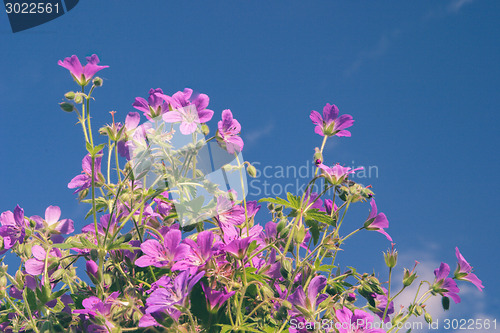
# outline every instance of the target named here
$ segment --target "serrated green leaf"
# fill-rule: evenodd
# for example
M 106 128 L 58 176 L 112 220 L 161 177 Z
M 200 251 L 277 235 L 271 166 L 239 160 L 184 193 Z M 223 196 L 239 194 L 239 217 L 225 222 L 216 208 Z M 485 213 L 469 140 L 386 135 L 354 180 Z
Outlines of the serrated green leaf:
M 83 236 L 81 236 L 80 239 L 81 242 L 84 247 L 84 248 L 91 249 L 98 249 L 98 246 L 91 242 Z
M 292 206 L 292 208 L 294 208 L 298 210 L 301 206 L 301 202 L 299 197 L 292 194 L 288 192 L 287 194 L 287 198 L 289 202 Z
M 281 198 L 277 197 L 278 198 L 263 198 L 258 201 L 259 202 L 268 202 L 280 205 L 282 205 L 289 208 L 295 208 L 289 202 Z
M 74 243 L 70 242 L 68 243 L 61 243 L 53 244 L 52 247 L 62 249 L 80 248 L 81 244 L 77 243 Z
M 58 298 L 64 294 L 69 290 L 67 289 L 62 289 L 60 290 L 55 292 L 50 295 L 49 300 L 50 301 Z

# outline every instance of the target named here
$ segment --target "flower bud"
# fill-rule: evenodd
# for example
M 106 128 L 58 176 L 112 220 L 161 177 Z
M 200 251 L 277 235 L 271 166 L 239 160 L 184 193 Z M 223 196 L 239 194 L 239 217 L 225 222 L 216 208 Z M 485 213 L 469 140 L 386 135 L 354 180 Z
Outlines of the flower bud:
M 73 100 L 75 97 L 75 92 L 71 91 L 68 92 L 64 95 L 66 99 L 71 100 Z
M 289 275 L 292 271 L 292 266 L 289 260 L 284 259 L 283 261 L 282 259 L 280 270 L 281 275 L 286 279 L 287 279 Z
M 403 285 L 406 287 L 410 286 L 414 281 L 417 277 L 416 273 L 412 272 L 405 268 L 404 270 Z
M 395 249 L 394 251 L 394 242 L 392 245 L 392 249 L 387 251 L 388 252 L 384 253 L 384 257 L 386 265 L 390 268 L 394 268 L 395 267 L 397 263 L 398 253 Z
M 250 177 L 255 178 L 257 174 L 256 168 L 252 165 L 250 164 L 249 166 L 248 164 L 247 171 Z
M 447 297 L 442 297 L 442 304 L 444 311 L 449 310 L 450 304 L 450 299 Z
M 432 318 L 430 314 L 426 312 L 424 316 L 425 320 L 428 324 L 431 324 L 432 322 Z
M 421 316 L 423 313 L 423 309 L 420 305 L 416 305 L 414 308 L 414 312 L 417 316 Z
M 296 243 L 300 244 L 304 241 L 306 233 L 305 227 L 302 223 L 300 226 L 296 227 L 296 229 L 294 235 L 294 239 Z
M 95 77 L 93 80 L 93 85 L 97 87 L 101 87 L 103 84 L 103 80 L 99 77 Z
M 86 264 L 87 275 L 89 276 L 94 283 L 96 283 L 100 280 L 99 277 L 99 270 L 98 266 L 95 261 L 91 260 L 88 260 Z
M 207 124 L 205 124 L 205 123 L 201 125 L 201 129 L 202 133 L 206 136 L 210 133 L 210 130 Z
M 78 104 L 81 104 L 83 102 L 83 98 L 81 93 L 76 93 L 74 98 L 74 102 Z
M 322 163 L 323 163 L 323 156 L 321 152 L 317 146 L 315 149 L 315 153 L 313 157 L 314 162 L 317 166 L 318 165 Z
M 74 105 L 70 103 L 66 102 L 61 102 L 63 103 L 59 103 L 60 106 L 63 111 L 68 112 L 70 113 L 74 111 Z

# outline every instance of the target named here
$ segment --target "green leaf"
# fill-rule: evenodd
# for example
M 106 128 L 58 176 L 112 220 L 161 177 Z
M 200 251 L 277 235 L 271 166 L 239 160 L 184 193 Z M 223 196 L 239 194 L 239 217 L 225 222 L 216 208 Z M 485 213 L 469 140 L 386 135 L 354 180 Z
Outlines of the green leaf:
M 81 242 L 84 247 L 84 248 L 93 249 L 99 249 L 99 247 L 93 243 L 91 242 L 83 236 L 81 236 L 80 239 Z
M 28 302 L 29 307 L 32 312 L 37 310 L 38 308 L 36 300 L 36 296 L 34 291 L 29 288 L 25 288 L 24 291 L 26 298 Z
M 306 212 L 305 217 L 304 217 L 306 221 L 308 220 L 312 220 L 332 226 L 334 225 L 334 219 L 324 212 L 320 211 L 317 209 L 311 209 Z
M 292 208 L 299 209 L 300 209 L 301 205 L 300 197 L 299 196 L 295 196 L 292 194 L 288 192 L 287 194 L 287 198 L 290 203 L 292 206 Z
M 282 205 L 289 208 L 294 208 L 291 203 L 281 198 L 277 197 L 278 198 L 263 198 L 258 201 L 259 202 L 268 202 L 280 205 Z
M 61 243 L 53 244 L 52 247 L 62 249 L 80 248 L 82 248 L 81 245 L 82 244 L 70 242 L 68 243 Z

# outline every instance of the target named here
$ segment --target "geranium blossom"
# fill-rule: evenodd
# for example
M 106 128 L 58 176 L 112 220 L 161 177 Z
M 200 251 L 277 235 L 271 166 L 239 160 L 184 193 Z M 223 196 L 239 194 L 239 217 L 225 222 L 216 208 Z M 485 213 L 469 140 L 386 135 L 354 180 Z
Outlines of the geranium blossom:
M 32 216 L 31 219 L 35 221 L 38 229 L 45 227 L 47 227 L 50 231 L 61 234 L 68 234 L 74 232 L 74 222 L 70 219 L 64 219 L 60 221 L 59 220 L 61 216 L 61 209 L 57 206 L 49 206 L 45 212 L 45 219 L 43 219 L 39 216 Z
M 1 225 L 0 230 L 0 234 L 3 238 L 4 249 L 1 253 L 11 248 L 18 242 L 23 243 L 25 236 L 25 229 L 28 223 L 24 216 L 24 211 L 18 204 L 13 213 L 10 211 L 3 212 L 0 216 L 0 221 Z
M 454 275 L 457 280 L 462 280 L 467 281 L 473 283 L 481 292 L 484 287 L 481 280 L 474 274 L 472 272 L 472 267 L 465 259 L 462 255 L 456 246 L 456 254 L 458 261 L 457 269 L 455 271 Z
M 351 115 L 341 115 L 339 118 L 339 110 L 336 105 L 330 105 L 328 102 L 323 109 L 323 117 L 316 111 L 311 111 L 310 118 L 315 125 L 315 133 L 316 133 L 322 136 L 337 136 L 341 137 L 343 136 L 350 137 L 351 133 L 345 129 L 352 126 L 354 121 Z
M 310 282 L 307 288 L 307 296 L 304 291 L 302 285 L 297 288 L 294 293 L 289 296 L 288 300 L 292 303 L 293 307 L 289 312 L 293 315 L 303 315 L 307 312 L 311 317 L 315 314 L 317 306 L 327 298 L 327 294 L 319 294 L 326 286 L 326 278 L 323 276 L 315 276 Z
M 354 309 L 354 313 L 346 307 L 344 307 L 335 311 L 335 314 L 338 321 L 335 325 L 335 328 L 337 328 L 339 333 L 359 333 L 363 332 L 368 333 L 385 333 L 384 329 L 377 328 L 373 328 L 373 318 L 370 314 L 358 309 Z
M 204 231 L 199 233 L 198 233 L 196 242 L 188 238 L 184 239 L 183 244 L 187 246 L 187 248 L 183 247 L 182 252 L 177 253 L 177 262 L 173 265 L 172 270 L 192 270 L 192 273 L 196 273 L 197 269 L 202 269 L 204 265 L 208 262 L 212 256 L 212 247 L 214 236 L 211 231 Z
M 99 71 L 105 68 L 107 68 L 110 66 L 98 66 L 99 60 L 98 55 L 94 54 L 91 56 L 86 58 L 88 65 L 82 66 L 77 56 L 73 55 L 64 59 L 64 61 L 59 60 L 57 64 L 69 70 L 72 76 L 77 83 L 82 86 L 86 86 L 91 80 L 94 75 Z
M 193 98 L 193 93 L 192 89 L 187 88 L 182 92 L 176 92 L 170 99 L 167 95 L 163 97 L 165 100 L 172 103 L 174 110 L 168 112 L 163 115 L 163 120 L 168 123 L 174 123 L 181 122 L 180 129 L 182 134 L 187 135 L 195 132 L 200 124 L 208 122 L 212 117 L 214 112 L 205 108 L 208 106 L 209 100 L 208 96 L 204 94 L 199 94 Z
M 322 171 L 322 176 L 329 181 L 332 185 L 338 185 L 347 178 L 348 174 L 354 174 L 356 171 L 364 169 L 362 167 L 354 169 L 352 169 L 349 167 L 344 167 L 337 164 L 331 167 L 326 166 L 321 162 L 318 166 Z
M 183 271 L 174 279 L 173 283 L 165 287 L 161 287 L 152 292 L 146 301 L 147 308 L 145 313 L 148 314 L 166 311 L 173 319 L 178 320 L 181 314 L 181 312 L 176 308 L 177 304 L 179 306 L 187 307 L 188 297 L 193 287 L 203 276 L 205 272 L 201 272 L 193 276 L 190 275 L 188 271 Z
M 379 232 L 387 237 L 388 240 L 392 242 L 392 237 L 383 229 L 389 227 L 389 223 L 387 218 L 385 214 L 377 212 L 377 208 L 374 198 L 370 202 L 372 209 L 366 222 L 365 223 L 365 228 L 368 230 L 373 230 Z
M 162 243 L 155 239 L 150 239 L 141 244 L 140 247 L 144 255 L 135 261 L 135 265 L 142 267 L 152 266 L 159 267 L 172 267 L 175 257 L 178 256 L 184 257 L 189 249 L 188 245 L 180 244 L 181 240 L 181 230 L 171 229 L 164 236 L 164 242 Z
M 228 153 L 233 154 L 236 152 L 238 153 L 242 151 L 244 143 L 239 134 L 241 130 L 241 125 L 237 120 L 233 118 L 232 112 L 228 108 L 222 112 L 222 120 L 218 122 L 218 129 L 216 137 L 219 144 L 222 148 L 226 149 Z
M 159 88 L 155 89 L 151 88 L 149 91 L 149 96 L 147 101 L 141 97 L 136 97 L 135 102 L 131 105 L 138 110 L 142 111 L 146 117 L 150 120 L 158 116 L 160 116 L 169 111 L 169 106 L 172 102 L 172 98 L 162 93 L 164 92 Z
M 220 291 L 210 288 L 209 286 L 204 283 L 201 283 L 203 291 L 204 291 L 206 299 L 207 299 L 209 307 L 211 311 L 215 310 L 219 308 L 232 296 L 236 293 L 235 291 L 227 292 L 227 291 L 224 287 L 224 290 Z
M 92 185 L 92 159 L 89 153 L 82 159 L 82 170 L 83 168 L 82 174 L 77 176 L 72 179 L 68 185 L 68 188 L 72 189 L 76 188 L 75 193 L 77 193 L 83 190 L 90 188 Z M 94 182 L 99 182 L 99 175 L 101 172 L 101 165 L 102 155 L 100 154 L 94 159 Z
M 450 269 L 449 265 L 445 263 L 441 263 L 440 267 L 434 271 L 435 279 L 434 283 L 432 287 L 434 291 L 446 297 L 449 297 L 453 299 L 455 303 L 460 303 L 461 300 L 458 294 L 460 290 L 456 283 L 453 279 L 448 277 L 449 273 L 450 273 Z
M 39 275 L 43 273 L 45 268 L 45 261 L 47 256 L 47 252 L 42 246 L 38 245 L 34 245 L 32 248 L 32 253 L 34 258 L 27 260 L 25 264 L 25 268 L 27 273 L 34 276 Z M 49 261 L 49 265 L 54 261 L 50 258 L 61 258 L 62 256 L 61 251 L 56 248 L 52 248 L 48 254 Z

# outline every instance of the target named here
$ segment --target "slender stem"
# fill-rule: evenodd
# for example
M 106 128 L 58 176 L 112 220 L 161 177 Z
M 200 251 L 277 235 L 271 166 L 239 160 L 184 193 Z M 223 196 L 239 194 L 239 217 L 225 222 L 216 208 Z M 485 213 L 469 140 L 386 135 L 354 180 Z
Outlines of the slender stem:
M 120 182 L 121 184 L 121 178 L 119 162 L 118 151 L 118 142 L 115 141 L 114 149 L 115 151 L 115 160 L 117 175 L 119 184 Z
M 114 147 L 114 143 L 112 146 L 111 141 L 108 137 L 108 156 L 107 173 L 107 182 L 109 186 L 111 184 L 110 179 L 111 160 L 112 152 Z
M 247 236 L 249 233 L 249 225 L 248 220 L 247 205 L 245 192 L 245 188 L 243 179 L 242 166 L 239 160 L 239 158 L 236 152 L 233 154 L 235 154 L 236 160 L 238 164 L 240 176 L 240 180 L 243 194 L 242 192 L 245 214 L 245 221 L 247 232 Z
M 392 271 L 392 267 L 389 267 L 389 278 L 387 292 L 387 303 L 383 314 L 382 321 L 383 323 L 387 314 L 388 310 L 391 300 L 390 296 L 391 286 Z

